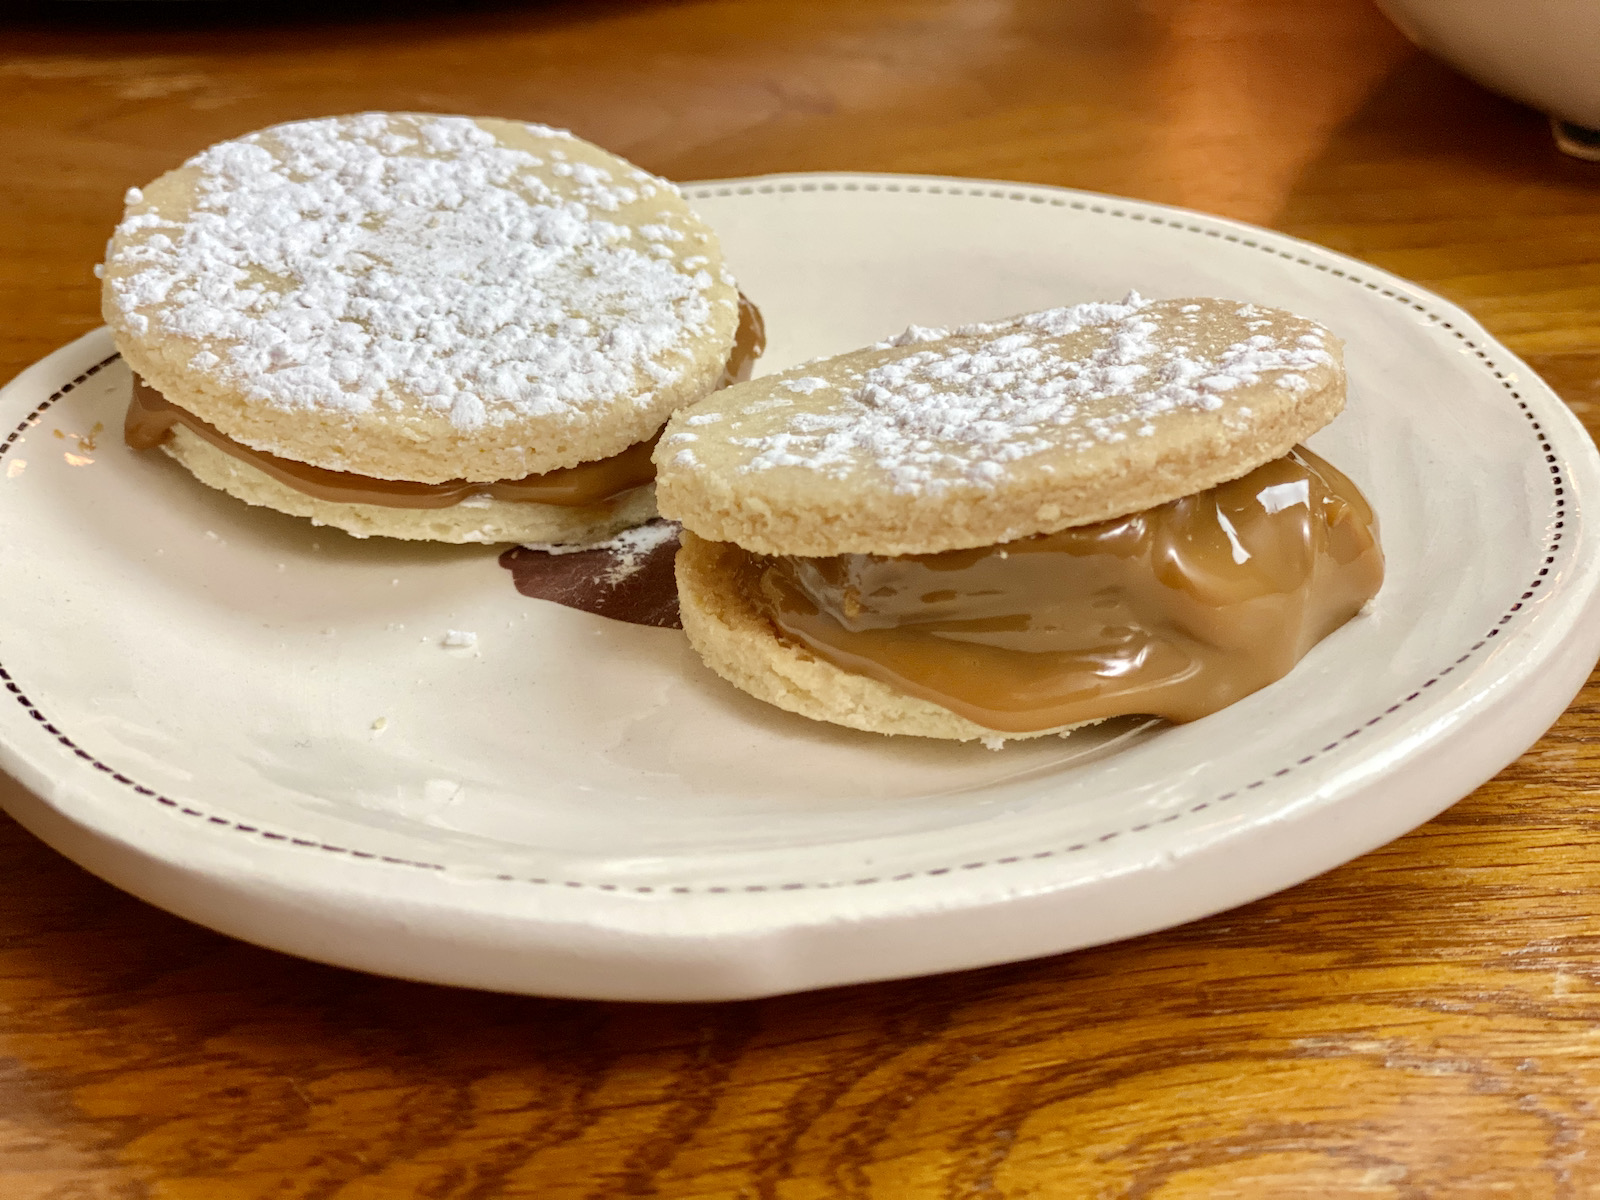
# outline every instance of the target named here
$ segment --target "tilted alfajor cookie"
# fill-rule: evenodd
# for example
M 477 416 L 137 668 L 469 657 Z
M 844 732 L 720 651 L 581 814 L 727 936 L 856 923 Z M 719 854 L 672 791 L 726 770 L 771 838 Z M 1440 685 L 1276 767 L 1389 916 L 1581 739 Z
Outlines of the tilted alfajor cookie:
M 560 130 L 499 119 L 369 113 L 284 124 L 213 146 L 141 190 L 132 191 L 103 266 L 105 316 L 137 380 L 126 431 L 135 447 L 159 446 L 205 483 L 245 500 L 353 533 L 454 542 L 586 542 L 653 517 L 651 442 L 670 413 L 747 372 L 763 341 L 759 318 L 724 267 L 718 241 L 672 185 Z
M 1298 444 L 1343 409 L 1345 385 L 1340 342 L 1322 326 L 1286 312 L 1216 299 L 1148 302 L 1132 295 L 1121 304 L 1086 304 L 953 331 L 914 329 L 893 341 L 738 385 L 674 415 L 657 449 L 659 507 L 686 529 L 676 568 L 683 628 L 712 670 L 756 697 L 805 716 L 871 731 L 998 743 L 1135 713 L 1191 721 L 1283 677 L 1311 646 L 1357 613 L 1379 588 L 1383 567 L 1372 509 L 1347 477 Z

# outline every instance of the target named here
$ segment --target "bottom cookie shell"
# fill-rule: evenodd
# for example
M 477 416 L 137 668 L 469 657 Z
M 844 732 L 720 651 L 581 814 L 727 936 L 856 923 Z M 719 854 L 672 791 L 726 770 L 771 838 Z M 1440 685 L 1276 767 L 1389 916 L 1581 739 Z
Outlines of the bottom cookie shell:
M 645 523 L 656 515 L 654 486 L 640 486 L 607 502 L 589 507 L 567 507 L 524 501 L 467 502 L 443 509 L 411 509 L 368 504 L 343 504 L 322 500 L 290 487 L 220 449 L 180 426 L 158 448 L 186 468 L 200 481 L 246 503 L 309 519 L 315 524 L 337 528 L 359 539 L 374 536 L 453 543 L 586 543 L 602 541 L 623 530 Z
M 800 716 L 870 732 L 981 742 L 995 749 L 1005 741 L 1064 734 L 1096 721 L 1033 732 L 1015 733 L 990 730 L 931 702 L 902 693 L 880 681 L 846 671 L 778 637 L 771 623 L 748 603 L 736 583 L 738 549 L 726 543 L 707 541 L 685 531 L 675 565 L 682 625 L 694 649 L 715 673 L 750 695 Z

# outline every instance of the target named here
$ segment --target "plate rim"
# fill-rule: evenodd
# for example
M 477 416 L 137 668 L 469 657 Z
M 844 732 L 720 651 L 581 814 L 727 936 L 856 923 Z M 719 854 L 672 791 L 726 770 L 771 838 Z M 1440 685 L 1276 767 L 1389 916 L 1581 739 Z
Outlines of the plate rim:
M 1570 453 L 1550 465 L 1559 508 L 1569 507 L 1578 512 L 1580 494 L 1585 497 L 1596 493 L 1596 478 L 1600 476 L 1600 459 L 1581 424 L 1554 392 L 1524 363 L 1494 338 L 1469 314 L 1458 306 L 1428 291 L 1380 269 L 1338 252 L 1295 237 L 1230 219 L 1170 206 L 1132 199 L 1045 185 L 940 176 L 861 172 L 818 172 L 814 173 L 790 173 L 721 180 L 702 181 L 682 184 L 682 189 L 691 200 L 717 197 L 743 195 L 782 194 L 790 192 L 831 191 L 849 192 L 853 191 L 910 194 L 926 194 L 931 196 L 954 195 L 1006 200 L 1068 208 L 1110 218 L 1130 219 L 1174 228 L 1184 232 L 1199 234 L 1241 244 L 1246 248 L 1258 249 L 1273 256 L 1294 261 L 1299 265 L 1313 268 L 1397 302 L 1418 313 L 1428 317 L 1432 322 L 1448 330 L 1467 348 L 1473 352 L 1479 364 L 1491 372 L 1531 423 L 1535 433 L 1542 435 L 1541 439 L 1546 455 L 1553 455 L 1551 436 L 1545 429 L 1545 423 L 1559 427 L 1554 435 L 1564 448 L 1569 440 L 1573 441 L 1578 449 L 1576 456 Z M 19 743 L 13 729 L 16 724 L 16 710 L 6 706 L 12 720 L 0 720 L 0 765 L 14 774 L 41 799 L 43 803 L 49 804 L 66 820 L 84 825 L 85 831 L 114 839 L 129 850 L 148 856 L 154 861 L 179 872 L 205 870 L 206 863 L 186 863 L 182 854 L 157 855 L 137 840 L 111 829 L 105 829 L 83 822 L 80 814 L 75 817 L 67 792 L 83 791 L 85 798 L 92 789 L 85 785 L 81 789 L 69 779 L 52 777 L 50 772 L 42 761 L 33 761 L 35 756 L 27 754 Z M 201 818 L 207 823 L 221 819 L 144 787 L 109 765 L 101 762 L 62 733 L 30 702 L 18 683 L 11 677 L 4 664 L 0 662 L 0 682 L 37 724 L 71 750 L 77 758 L 87 760 L 91 770 L 108 776 L 115 783 L 155 797 L 160 803 L 173 809 L 182 815 Z M 1541 583 L 1536 580 L 1529 586 L 1523 588 L 1523 596 L 1471 649 L 1453 664 L 1446 664 L 1425 684 L 1420 686 L 1406 698 L 1395 703 L 1384 713 L 1378 715 L 1340 741 L 1328 744 L 1316 755 L 1302 759 L 1298 766 L 1306 765 L 1313 758 L 1334 752 L 1337 747 L 1362 735 L 1366 729 L 1377 727 L 1387 718 L 1424 695 L 1426 689 L 1461 665 L 1470 657 L 1496 642 L 1502 631 L 1511 626 L 1529 599 L 1534 597 Z M 724 897 L 732 895 L 742 903 L 749 903 L 756 892 L 780 892 L 786 895 L 798 891 L 838 890 L 841 885 L 813 882 L 794 885 L 737 885 L 730 887 L 696 887 L 689 896 L 683 888 L 648 887 L 640 889 L 639 895 L 651 897 L 650 908 L 659 913 L 664 901 L 681 903 L 691 901 L 698 907 L 711 898 L 712 903 L 724 902 Z M 40 360 L 20 374 L 0 391 L 0 405 L 4 405 L 14 389 L 18 389 L 37 372 L 48 375 L 50 365 L 64 358 L 71 359 L 74 354 L 81 355 L 90 354 L 98 339 L 103 339 L 99 344 L 104 345 L 109 338 L 103 328 L 91 332 Z M 0 446 L 0 459 L 21 435 L 29 422 L 35 419 L 51 406 L 95 374 L 114 363 L 118 357 L 114 353 L 84 370 L 75 378 L 55 391 L 48 399 L 38 406 L 11 431 Z M 610 895 L 611 900 L 626 897 L 630 889 L 625 884 L 607 884 L 583 881 L 534 879 L 505 876 L 492 882 L 508 881 L 545 884 L 547 893 L 559 894 L 559 890 L 588 890 Z M 870 883 L 901 883 L 918 877 L 925 882 L 929 878 L 958 872 L 968 874 L 982 866 L 1008 866 L 1024 861 L 1019 859 L 1006 860 L 1002 858 L 979 864 L 954 864 L 936 869 L 925 869 L 901 875 L 872 879 Z M 234 821 L 236 828 L 259 836 L 268 843 L 283 843 L 285 848 L 292 847 L 297 850 L 308 848 L 350 854 L 352 850 L 297 837 L 292 834 L 247 827 Z M 260 867 L 261 874 L 269 876 L 268 887 L 286 887 L 288 891 L 303 894 L 308 890 L 315 890 L 316 880 L 303 871 L 290 871 L 278 870 L 276 861 L 272 868 Z M 370 866 L 384 870 L 392 866 L 419 867 L 449 875 L 448 868 L 443 864 L 407 860 L 383 855 L 366 855 L 356 850 L 359 857 L 376 859 Z M 1525 675 L 1533 669 L 1534 660 L 1524 654 L 1500 673 L 1502 681 L 1509 686 L 1517 682 L 1517 675 Z M 1430 811 L 1417 815 L 1421 810 L 1413 807 L 1403 825 L 1410 829 L 1457 800 L 1464 792 L 1445 799 Z M 1063 878 L 1052 885 L 1047 883 L 1042 890 L 1057 895 L 1067 893 L 1087 883 L 1096 882 L 1093 878 Z M 1563 529 L 1559 527 L 1551 531 L 1555 536 L 1543 549 L 1544 563 L 1540 573 L 1547 572 L 1556 560 L 1556 547 L 1563 539 Z M 1251 827 L 1223 831 L 1217 841 L 1217 847 L 1225 847 L 1234 840 L 1251 834 Z M 1258 889 L 1247 895 L 1242 894 L 1217 907 L 1229 907 L 1275 890 L 1286 883 L 1280 883 L 1263 889 Z M 1246 787 L 1260 786 L 1266 780 L 1259 780 L 1228 793 L 1212 801 L 1200 801 L 1200 810 L 1231 798 Z M 1595 569 L 1588 572 L 1590 577 L 1587 615 L 1594 618 L 1597 608 L 1594 581 Z M 653 927 L 641 935 L 650 938 L 670 940 L 670 932 L 655 926 L 656 922 L 648 921 L 644 925 Z M 1544 626 L 1536 622 L 1525 622 L 1500 644 L 1517 641 L 1521 631 L 1533 627 L 1543 633 Z M 16 813 L 25 825 L 46 825 L 50 822 L 37 812 L 26 815 Z M 1016 881 L 1023 892 L 1041 891 L 1025 877 L 1034 873 L 1024 870 Z M 1580 544 L 1578 538 L 1567 538 L 1564 552 L 1569 560 L 1576 560 L 1576 547 Z M 1496 763 L 1483 777 L 1468 785 L 1467 790 L 1488 777 L 1516 756 L 1514 754 Z M 345 902 L 351 901 L 359 889 L 336 888 L 332 891 Z M 1600 651 L 1600 629 L 1590 634 L 1587 650 Z M 767 990 L 792 990 L 796 987 L 822 986 L 814 982 L 791 982 L 784 986 Z M 1567 696 L 1575 692 L 1587 676 L 1589 668 L 1585 664 Z M 1579 625 L 1578 615 L 1569 612 L 1565 624 L 1570 627 Z M 1428 746 L 1432 746 L 1441 741 L 1447 741 L 1455 734 L 1442 732 Z M 72 840 L 57 830 L 54 837 L 46 836 L 46 841 Z M 1018 897 L 1014 894 L 1001 895 L 998 902 L 1015 902 Z M 889 917 L 875 912 L 868 921 L 887 921 Z M 969 904 L 973 908 L 983 908 L 996 901 L 991 900 Z M 1328 869 L 1340 862 L 1347 861 L 1349 854 L 1318 869 Z M 1550 722 L 1545 719 L 1533 733 L 1530 742 Z M 1390 833 L 1371 842 L 1371 846 L 1380 844 L 1395 834 Z M 1409 750 L 1401 759 L 1408 760 L 1416 757 L 1418 750 Z M 1328 807 L 1337 807 L 1341 801 L 1331 797 L 1327 802 Z M 985 961 L 1006 961 L 1008 957 L 1021 957 L 1008 955 L 991 958 Z M 306 949 L 293 949 L 293 952 L 312 957 L 319 957 L 314 953 L 307 955 Z M 1520 371 L 1522 378 L 1514 382 L 1506 377 Z M 1125 831 L 1118 829 L 1099 839 L 1118 836 Z M 540 919 L 538 914 L 524 915 L 526 919 L 536 922 Z M 1556 716 L 1566 706 L 1564 699 L 1554 711 Z M 762 930 L 769 935 L 778 931 L 763 925 Z M 1551 647 L 1542 651 L 1546 657 L 1556 652 Z M 974 957 L 967 965 L 979 965 L 980 959 Z M 621 928 L 634 923 L 624 920 L 616 927 Z M 52 800 L 42 800 L 46 792 L 53 793 Z M 607 921 L 590 922 L 596 926 L 607 926 Z M 767 994 L 766 990 L 738 994 Z M 1292 767 L 1277 773 L 1281 776 L 1293 770 Z M 1071 945 L 1060 945 L 1057 950 L 1071 949 Z M 273 855 L 274 860 L 283 860 L 283 855 Z M 568 994 L 597 994 L 579 991 Z M 139 892 L 139 887 L 133 886 L 127 889 Z M 379 893 L 389 890 L 380 888 L 372 891 Z M 1504 706 L 1504 697 L 1496 707 Z M 76 857 L 71 850 L 65 850 L 71 856 Z M 828 980 L 824 982 L 841 982 L 844 980 Z M 1579 658 L 1593 657 L 1587 653 Z M 349 961 L 333 958 L 329 961 Z M 1484 764 L 1480 763 L 1476 769 L 1482 769 Z M 391 970 L 387 973 L 405 973 Z M 1200 915 L 1196 913 L 1184 920 Z M 258 936 L 250 940 L 263 940 Z M 28 808 L 25 802 L 19 807 Z M 1530 399 L 1534 400 L 1534 405 L 1530 406 Z M 203 828 L 203 822 L 195 828 Z M 865 883 L 870 881 L 862 880 L 856 883 Z M 446 982 L 462 982 L 453 979 Z M 1298 878 L 1308 877 L 1302 873 Z M 465 910 L 453 909 L 457 913 Z M 1588 624 L 1598 624 L 1592 620 Z M 1080 846 L 1072 850 L 1085 848 Z

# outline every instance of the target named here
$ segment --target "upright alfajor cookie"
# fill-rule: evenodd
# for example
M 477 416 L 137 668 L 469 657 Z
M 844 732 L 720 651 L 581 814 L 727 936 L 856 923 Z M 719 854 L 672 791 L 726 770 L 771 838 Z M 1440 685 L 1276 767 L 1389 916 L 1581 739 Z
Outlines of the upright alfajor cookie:
M 802 715 L 867 730 L 989 742 L 1059 731 L 1118 715 L 1144 713 L 1189 721 L 1281 678 L 1312 645 L 1359 611 L 1382 582 L 1373 511 L 1351 481 L 1298 443 L 1334 418 L 1345 402 L 1340 343 L 1324 327 L 1286 312 L 1216 299 L 1149 302 L 1133 296 L 1121 304 L 1085 304 L 952 331 L 918 329 L 882 344 L 739 385 L 676 414 L 657 449 L 659 507 L 686 528 L 677 564 L 682 624 L 712 669 L 751 694 Z
M 213 146 L 141 190 L 132 190 L 103 267 L 105 316 L 138 382 L 128 424 L 130 443 L 159 446 L 205 482 L 242 499 L 355 533 L 459 542 L 597 540 L 654 515 L 650 443 L 670 413 L 743 374 L 760 348 L 759 316 L 740 298 L 714 235 L 670 184 L 560 130 L 499 119 L 371 113 L 284 124 Z

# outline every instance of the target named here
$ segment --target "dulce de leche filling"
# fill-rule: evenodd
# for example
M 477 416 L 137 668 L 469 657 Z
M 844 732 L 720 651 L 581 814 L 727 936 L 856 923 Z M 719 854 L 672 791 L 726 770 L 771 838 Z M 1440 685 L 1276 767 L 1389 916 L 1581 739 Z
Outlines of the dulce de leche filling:
M 874 678 L 999 732 L 1030 732 L 1121 715 L 1150 714 L 1182 723 L 1207 715 L 1284 676 L 1313 645 L 1355 615 L 1380 587 L 1384 571 L 1374 511 L 1349 479 L 1312 452 L 1299 447 L 1238 480 L 1122 518 L 983 548 L 895 558 L 856 555 L 822 558 L 743 556 L 740 587 L 782 634 L 845 670 Z
M 137 450 L 150 449 L 167 440 L 176 424 L 286 485 L 318 499 L 345 504 L 369 504 L 400 508 L 433 509 L 450 507 L 470 497 L 485 496 L 501 501 L 525 501 L 565 507 L 583 507 L 601 504 L 654 480 L 652 452 L 661 431 L 613 456 L 515 480 L 480 482 L 457 480 L 435 483 L 382 479 L 314 466 L 244 446 L 202 419 L 171 402 L 136 376 L 124 429 L 126 444 Z M 718 388 L 749 378 L 754 362 L 765 347 L 764 323 L 757 307 L 740 294 L 740 322 Z

